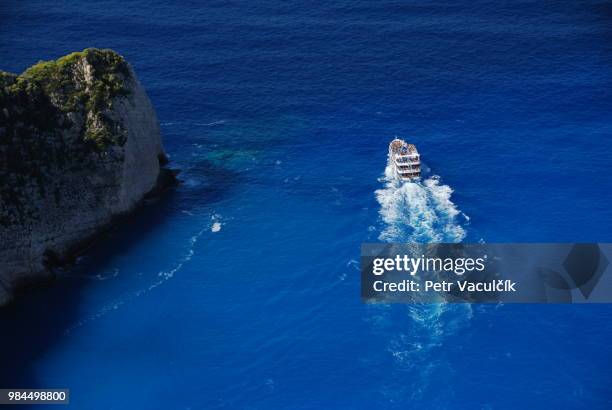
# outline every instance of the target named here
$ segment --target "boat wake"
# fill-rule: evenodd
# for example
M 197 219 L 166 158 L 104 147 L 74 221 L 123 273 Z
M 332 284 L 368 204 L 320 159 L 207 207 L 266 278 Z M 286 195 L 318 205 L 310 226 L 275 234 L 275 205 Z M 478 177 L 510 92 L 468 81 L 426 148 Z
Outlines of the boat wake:
M 388 164 L 381 182 L 385 185 L 374 192 L 380 205 L 379 214 L 383 225 L 380 230 L 379 239 L 386 242 L 400 242 L 433 243 L 438 242 L 453 243 L 462 241 L 466 236 L 466 228 L 469 218 L 461 212 L 451 200 L 452 188 L 441 183 L 439 177 L 433 176 L 410 182 L 401 182 L 396 179 L 392 165 Z M 424 394 L 434 374 L 441 369 L 436 369 L 430 357 L 454 334 L 469 323 L 473 314 L 471 306 L 467 304 L 455 305 L 441 304 L 415 304 L 407 306 L 406 310 L 393 308 L 387 305 L 372 305 L 376 323 L 387 323 L 386 329 L 387 351 L 393 358 L 398 370 L 405 371 L 419 375 L 414 385 L 397 384 L 386 391 L 401 391 L 400 397 L 412 397 Z M 392 401 L 399 400 L 395 394 L 387 398 Z
M 382 220 L 385 225 L 379 236 L 380 240 L 388 242 L 416 242 L 420 243 L 441 242 L 459 242 L 465 238 L 466 232 L 458 218 L 462 218 L 467 222 L 468 218 L 460 212 L 450 198 L 453 191 L 451 187 L 441 184 L 438 176 L 432 176 L 421 182 L 401 182 L 396 180 L 391 166 L 387 165 L 384 179 L 385 187 L 374 192 L 381 207 L 379 212 Z
M 140 287 L 135 290 L 127 292 L 100 307 L 97 311 L 73 324 L 66 329 L 63 333 L 68 334 L 79 328 L 105 316 L 139 297 L 143 296 L 152 291 L 174 277 L 176 273 L 183 269 L 184 265 L 190 262 L 195 254 L 196 245 L 202 235 L 210 229 L 213 232 L 220 230 L 220 224 L 218 230 L 214 230 L 216 225 L 221 223 L 215 221 L 220 217 L 215 213 L 211 219 L 211 225 L 206 225 L 189 238 L 185 253 L 170 269 L 158 271 L 154 277 L 153 281 L 144 283 L 144 286 Z

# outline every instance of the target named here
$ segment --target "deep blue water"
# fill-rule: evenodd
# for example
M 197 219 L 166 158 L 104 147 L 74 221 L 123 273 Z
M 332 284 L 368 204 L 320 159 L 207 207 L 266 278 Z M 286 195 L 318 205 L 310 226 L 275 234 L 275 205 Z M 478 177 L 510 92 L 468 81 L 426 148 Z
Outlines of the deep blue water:
M 612 399 L 612 311 L 610 306 L 367 306 L 359 301 L 358 247 L 364 241 L 612 241 L 612 6 L 604 1 L 438 2 L 272 2 L 160 2 L 111 0 L 102 2 L 3 1 L 0 7 L 0 69 L 19 72 L 35 62 L 92 46 L 117 50 L 131 62 L 155 105 L 172 165 L 183 169 L 181 188 L 114 229 L 52 287 L 32 292 L 0 315 L 1 387 L 70 387 L 73 409 L 348 408 L 611 408 Z M 398 191 L 382 182 L 388 141 L 396 134 L 416 143 L 429 170 L 423 182 Z

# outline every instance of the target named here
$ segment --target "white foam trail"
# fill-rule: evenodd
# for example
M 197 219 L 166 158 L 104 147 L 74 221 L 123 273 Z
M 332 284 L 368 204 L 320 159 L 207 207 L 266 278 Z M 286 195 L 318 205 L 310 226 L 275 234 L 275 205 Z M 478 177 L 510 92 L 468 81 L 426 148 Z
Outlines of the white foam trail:
M 191 260 L 195 253 L 195 247 L 198 241 L 203 234 L 209 228 L 208 226 L 201 229 L 189 239 L 189 243 L 187 251 L 184 256 L 179 259 L 175 266 L 168 270 L 158 272 L 156 280 L 145 287 L 136 290 L 126 294 L 106 304 L 93 314 L 73 324 L 66 329 L 64 333 L 68 334 L 76 329 L 102 317 L 111 312 L 118 309 L 128 302 L 149 292 L 173 278 L 175 274 L 179 271 Z
M 225 124 L 227 122 L 224 120 L 220 120 L 211 122 L 207 123 L 203 123 L 199 122 L 194 123 L 195 125 L 204 126 L 212 126 Z
M 388 242 L 415 242 L 419 243 L 446 242 L 460 242 L 466 237 L 466 231 L 457 218 L 462 215 L 469 221 L 451 200 L 452 187 L 440 183 L 440 177 L 434 176 L 415 182 L 400 182 L 395 179 L 392 167 L 388 164 L 385 170 L 385 175 L 381 180 L 384 184 L 383 188 L 377 190 L 375 194 L 380 206 L 379 214 L 384 225 L 379 235 L 380 240 Z M 406 314 L 410 319 L 408 326 L 397 333 L 395 328 L 390 329 L 388 350 L 400 368 L 409 368 L 422 376 L 420 383 L 427 379 L 432 368 L 426 366 L 434 350 L 443 344 L 445 340 L 466 324 L 472 316 L 471 305 L 451 305 L 441 304 L 417 304 L 409 305 Z M 411 385 L 412 394 L 420 390 Z
M 222 227 L 222 223 L 220 222 L 221 216 L 222 215 L 217 214 L 213 214 L 211 217 L 211 232 L 215 233 L 220 231 Z
M 380 240 L 391 242 L 420 242 L 424 243 L 437 242 L 459 242 L 464 239 L 466 232 L 457 220 L 457 216 L 461 214 L 450 198 L 453 191 L 449 186 L 440 184 L 439 177 L 433 176 L 421 182 L 401 182 L 394 179 L 392 167 L 388 165 L 385 171 L 385 187 L 374 192 L 381 207 L 380 212 L 381 218 L 385 225 L 379 236 Z
M 226 123 L 228 121 L 224 120 L 218 120 L 216 121 L 209 122 L 205 123 L 203 122 L 181 121 L 168 121 L 160 122 L 161 127 L 162 126 L 182 125 L 186 124 L 188 125 L 190 124 L 198 126 L 211 126 L 222 125 Z

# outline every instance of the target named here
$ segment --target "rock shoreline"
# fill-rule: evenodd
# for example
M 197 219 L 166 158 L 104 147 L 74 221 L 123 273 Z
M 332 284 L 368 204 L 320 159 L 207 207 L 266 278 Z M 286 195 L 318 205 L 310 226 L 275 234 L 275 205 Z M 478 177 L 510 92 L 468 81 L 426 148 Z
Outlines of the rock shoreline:
M 139 208 L 145 199 L 159 195 L 177 183 L 176 171 L 165 168 L 168 162 L 162 143 L 158 120 L 150 101 L 130 65 L 118 54 L 110 50 L 87 49 L 50 62 L 40 62 L 20 75 L 0 72 L 0 306 L 9 303 L 18 290 L 53 279 L 53 267 L 69 262 L 111 225 Z

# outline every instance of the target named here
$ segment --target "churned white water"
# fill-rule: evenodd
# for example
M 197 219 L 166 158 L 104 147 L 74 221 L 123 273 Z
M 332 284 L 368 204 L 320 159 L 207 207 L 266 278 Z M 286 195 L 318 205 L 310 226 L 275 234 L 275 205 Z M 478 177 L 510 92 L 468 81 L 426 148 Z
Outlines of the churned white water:
M 378 201 L 380 205 L 380 216 L 385 225 L 379 236 L 380 240 L 391 242 L 459 242 L 465 238 L 466 232 L 458 220 L 461 213 L 451 200 L 452 188 L 447 185 L 441 184 L 438 176 L 432 176 L 422 181 L 408 182 L 397 181 L 394 177 L 392 167 L 387 165 L 383 181 L 385 186 L 375 192 Z

